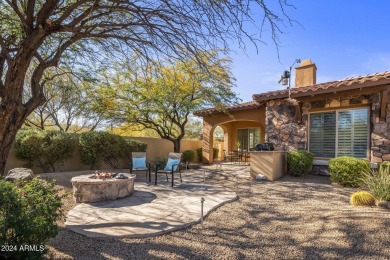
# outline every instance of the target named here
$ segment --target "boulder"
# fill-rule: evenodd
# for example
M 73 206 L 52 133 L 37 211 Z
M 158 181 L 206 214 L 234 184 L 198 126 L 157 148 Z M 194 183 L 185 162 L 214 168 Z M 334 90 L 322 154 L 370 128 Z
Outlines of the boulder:
M 15 168 L 10 170 L 9 170 L 7 175 L 5 178 L 6 181 L 17 182 L 21 180 L 25 181 L 29 181 L 33 179 L 34 175 L 32 170 L 27 168 Z
M 383 208 L 390 209 L 390 201 L 382 201 L 378 203 L 378 206 Z

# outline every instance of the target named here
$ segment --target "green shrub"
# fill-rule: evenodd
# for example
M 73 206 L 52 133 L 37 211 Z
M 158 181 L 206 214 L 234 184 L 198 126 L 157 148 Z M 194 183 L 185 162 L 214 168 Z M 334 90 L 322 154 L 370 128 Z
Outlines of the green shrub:
M 381 166 L 378 171 L 374 170 L 365 172 L 364 174 L 363 181 L 364 185 L 374 196 L 378 201 L 390 201 L 390 168 Z
M 128 151 L 127 153 L 128 146 L 124 138 L 118 135 L 105 132 L 87 132 L 81 134 L 79 139 L 80 145 L 80 154 L 82 163 L 89 165 L 91 169 L 97 168 L 104 162 L 111 166 L 113 168 L 118 168 L 119 164 L 118 160 L 124 158 L 128 157 Z
M 54 189 L 54 183 L 47 183 L 41 180 L 34 179 L 30 182 L 24 184 L 24 186 L 18 187 L 12 183 L 0 180 L 0 245 L 4 246 L 7 245 L 13 249 L 18 249 L 15 251 L 0 251 L 0 258 L 23 259 L 40 259 L 45 252 L 45 245 L 51 237 L 57 236 L 58 229 L 56 222 L 62 217 L 61 206 L 61 199 L 56 193 Z M 26 245 L 36 246 L 37 251 L 21 250 Z
M 302 176 L 303 174 L 307 174 L 311 171 L 313 164 L 314 154 L 307 151 L 299 150 L 301 151 L 294 151 L 288 152 L 287 156 L 287 160 L 289 173 L 293 176 Z
M 390 162 L 388 161 L 384 162 L 379 164 L 379 169 L 388 169 L 390 172 Z
M 375 203 L 376 201 L 373 195 L 370 193 L 366 191 L 360 191 L 352 194 L 350 200 L 351 205 L 356 206 L 375 206 Z
M 218 157 L 219 149 L 215 148 L 213 148 L 213 159 L 217 159 Z
M 202 148 L 197 148 L 196 150 L 198 158 L 198 162 L 201 163 L 202 161 Z M 213 159 L 217 159 L 218 157 L 219 149 L 215 148 L 213 148 Z
M 156 166 L 158 163 L 158 170 L 163 170 L 165 167 L 168 161 L 168 157 L 158 157 L 156 160 Z
M 195 156 L 195 152 L 191 150 L 187 150 L 182 153 L 182 157 L 184 162 L 192 162 L 194 160 Z
M 196 151 L 199 164 L 200 163 L 202 162 L 202 148 L 197 148 Z
M 339 184 L 343 186 L 360 187 L 363 183 L 363 179 L 364 173 L 370 169 L 370 165 L 369 162 L 364 160 L 346 156 L 343 156 L 329 160 L 329 166 L 331 178 L 331 181 Z
M 76 142 L 74 135 L 60 131 L 44 131 L 44 130 L 29 128 L 31 129 L 22 130 L 18 131 L 15 141 L 15 154 L 17 158 L 26 161 L 25 167 L 30 167 L 37 166 L 43 169 L 44 172 L 54 172 L 58 166 L 60 166 L 67 159 L 72 157 Z
M 146 152 L 147 148 L 147 144 L 141 141 L 133 139 L 127 139 L 126 141 L 128 145 L 128 149 L 130 153 L 133 152 Z

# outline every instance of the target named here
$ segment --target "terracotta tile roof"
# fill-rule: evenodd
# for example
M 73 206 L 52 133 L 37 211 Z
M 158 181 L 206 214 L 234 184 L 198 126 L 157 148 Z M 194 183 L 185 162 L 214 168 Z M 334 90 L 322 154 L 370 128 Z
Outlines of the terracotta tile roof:
M 194 115 L 201 116 L 211 114 L 222 113 L 226 111 L 229 112 L 239 111 L 253 109 L 261 107 L 261 104 L 256 101 L 249 101 L 251 102 L 247 102 L 231 106 L 229 106 L 225 107 L 225 111 L 221 110 L 222 109 L 213 108 L 201 110 L 194 112 Z
M 295 88 L 291 88 L 291 97 L 300 97 L 320 94 L 329 93 L 337 91 L 349 90 L 381 85 L 390 84 L 390 71 L 385 71 L 387 72 L 373 74 L 362 76 L 348 78 L 341 80 L 323 83 L 303 87 Z M 272 91 L 260 94 L 254 94 L 253 99 L 257 101 L 262 102 L 269 100 L 283 98 L 288 98 L 288 89 Z

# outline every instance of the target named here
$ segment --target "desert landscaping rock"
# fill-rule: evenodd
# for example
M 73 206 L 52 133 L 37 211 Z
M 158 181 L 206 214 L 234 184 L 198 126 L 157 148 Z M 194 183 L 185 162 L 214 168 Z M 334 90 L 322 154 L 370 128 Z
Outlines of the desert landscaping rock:
M 206 184 L 221 185 L 234 191 L 240 196 L 238 200 L 223 205 L 205 217 L 203 230 L 200 224 L 194 225 L 184 229 L 158 236 L 146 238 L 113 237 L 91 238 L 77 233 L 61 227 L 59 234 L 49 242 L 47 259 L 209 259 L 385 259 L 389 259 L 390 251 L 390 215 L 388 210 L 377 207 L 354 207 L 349 204 L 350 195 L 358 189 L 331 186 L 328 177 L 307 175 L 299 178 L 287 176 L 275 182 L 257 182 L 249 178 L 248 166 L 222 165 L 223 171 L 216 171 L 216 165 L 194 171 L 184 171 L 183 182 L 187 179 L 186 175 L 198 176 L 198 183 L 203 184 L 203 174 L 206 174 Z M 64 200 L 64 211 L 68 213 L 76 204 L 72 201 L 70 179 L 85 172 L 54 173 L 41 176 L 48 178 L 56 177 L 60 191 L 69 194 Z M 146 178 L 141 174 L 138 180 L 142 181 Z
M 34 175 L 32 170 L 27 168 L 16 168 L 9 170 L 7 175 L 5 178 L 5 180 L 13 182 L 16 182 L 20 180 L 27 181 L 29 181 L 33 179 Z
M 378 206 L 383 208 L 390 209 L 390 201 L 381 201 L 383 202 L 379 202 L 378 205 Z

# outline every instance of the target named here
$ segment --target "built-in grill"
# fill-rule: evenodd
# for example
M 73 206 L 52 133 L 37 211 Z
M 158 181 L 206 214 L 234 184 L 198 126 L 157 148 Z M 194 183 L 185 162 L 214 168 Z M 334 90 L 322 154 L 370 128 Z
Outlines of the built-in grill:
M 261 144 L 257 144 L 254 148 L 255 151 L 272 151 L 274 150 L 274 146 L 273 143 L 268 142 Z

